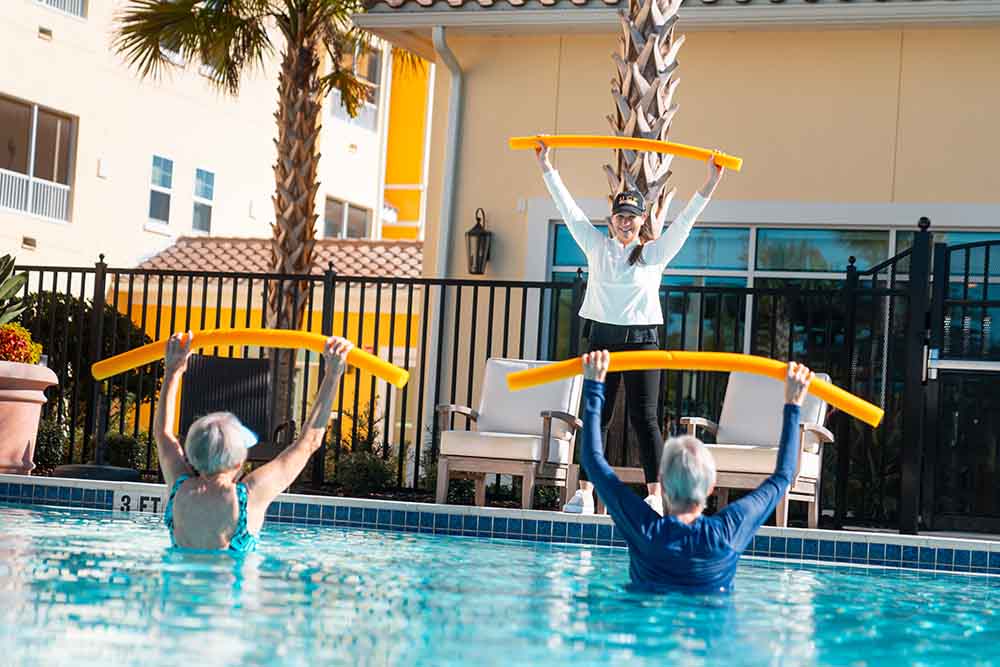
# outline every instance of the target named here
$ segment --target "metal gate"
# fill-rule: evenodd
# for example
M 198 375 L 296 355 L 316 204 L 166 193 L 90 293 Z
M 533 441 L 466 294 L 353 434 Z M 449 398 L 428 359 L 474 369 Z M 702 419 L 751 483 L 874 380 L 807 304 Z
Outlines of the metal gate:
M 993 325 L 1000 316 L 1000 239 L 957 245 L 935 244 L 933 252 L 933 285 L 930 313 L 931 334 L 928 353 L 925 401 L 924 455 L 921 518 L 926 529 L 1000 532 L 1000 331 Z

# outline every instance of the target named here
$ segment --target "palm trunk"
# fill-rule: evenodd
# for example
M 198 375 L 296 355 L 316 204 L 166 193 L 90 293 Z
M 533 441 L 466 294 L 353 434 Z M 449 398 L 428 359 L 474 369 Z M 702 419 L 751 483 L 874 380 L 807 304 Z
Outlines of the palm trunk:
M 613 131 L 617 136 L 667 140 L 672 120 L 677 110 L 673 97 L 679 81 L 674 75 L 677 65 L 677 54 L 684 41 L 683 36 L 675 38 L 675 25 L 681 0 L 629 0 L 628 11 L 620 10 L 619 15 L 622 27 L 618 52 L 611 54 L 616 66 L 616 74 L 610 83 L 615 112 L 607 117 Z M 670 175 L 671 155 L 627 150 L 615 150 L 615 166 L 604 165 L 612 197 L 625 188 L 641 191 L 648 206 L 647 234 L 657 237 L 663 227 L 667 211 L 675 191 L 667 186 Z M 640 461 L 637 438 L 628 436 L 626 406 L 618 405 L 608 434 L 626 434 L 622 439 L 615 438 L 607 444 L 609 459 L 632 467 Z M 623 396 L 609 398 L 624 403 Z
M 320 67 L 319 49 L 314 39 L 304 34 L 288 40 L 279 77 L 277 121 L 277 161 L 274 167 L 276 185 L 273 200 L 276 222 L 272 225 L 271 270 L 275 274 L 300 275 L 311 273 L 316 231 L 316 198 L 319 186 L 317 177 L 322 99 L 319 81 Z M 275 281 L 269 288 L 266 323 L 269 328 L 295 329 L 302 325 L 308 290 L 306 282 L 292 279 Z M 273 370 L 272 423 L 278 425 L 292 419 L 291 396 L 295 356 L 294 351 L 275 351 L 273 355 Z
M 677 54 L 684 41 L 683 35 L 675 39 L 674 30 L 681 0 L 629 0 L 628 14 L 623 10 L 619 11 L 622 28 L 618 51 L 612 57 L 616 65 L 616 75 L 610 84 L 616 112 L 607 117 L 616 136 L 667 140 L 672 120 L 678 107 L 672 100 L 679 79 L 673 77 L 677 64 Z M 642 192 L 649 206 L 650 223 L 655 231 L 661 229 L 674 191 L 666 187 L 670 174 L 671 155 L 625 150 L 616 150 L 616 167 L 604 166 L 613 195 L 626 187 Z

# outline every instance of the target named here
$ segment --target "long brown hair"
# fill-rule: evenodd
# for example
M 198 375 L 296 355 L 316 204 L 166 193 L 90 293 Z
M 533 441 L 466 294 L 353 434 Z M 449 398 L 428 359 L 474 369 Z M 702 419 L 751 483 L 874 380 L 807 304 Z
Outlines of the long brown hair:
M 645 261 L 642 255 L 643 248 L 646 243 L 653 240 L 653 233 L 652 228 L 648 214 L 646 216 L 638 234 L 639 238 L 639 244 L 632 249 L 628 258 L 628 265 L 633 266 L 638 263 L 645 264 Z

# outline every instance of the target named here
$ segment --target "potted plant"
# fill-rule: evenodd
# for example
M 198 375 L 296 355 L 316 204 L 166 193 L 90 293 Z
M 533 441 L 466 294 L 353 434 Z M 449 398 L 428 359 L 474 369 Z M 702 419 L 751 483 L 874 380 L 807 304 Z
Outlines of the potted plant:
M 30 333 L 13 321 L 25 309 L 19 296 L 27 280 L 25 274 L 14 274 L 14 257 L 7 255 L 0 258 L 0 473 L 29 474 L 34 467 L 33 456 L 42 407 L 46 402 L 45 389 L 58 383 L 55 373 L 47 367 L 38 364 L 41 353 L 41 346 L 32 342 Z

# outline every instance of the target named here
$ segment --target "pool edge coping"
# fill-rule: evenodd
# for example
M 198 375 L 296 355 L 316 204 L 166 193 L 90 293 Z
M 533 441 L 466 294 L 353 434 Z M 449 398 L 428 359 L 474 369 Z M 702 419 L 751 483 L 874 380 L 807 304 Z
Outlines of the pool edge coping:
M 366 528 L 430 534 L 439 534 L 601 547 L 625 547 L 609 516 L 577 515 L 551 511 L 452 505 L 283 493 L 268 508 L 265 522 L 336 527 Z M 891 534 L 873 531 L 841 531 L 763 526 L 743 555 L 755 559 L 825 565 L 849 565 L 925 572 L 1000 576 L 1000 541 L 982 539 Z M 123 513 L 161 514 L 168 490 L 161 484 L 91 480 L 0 474 L 0 503 L 105 510 Z

